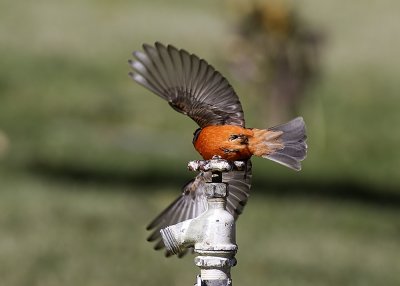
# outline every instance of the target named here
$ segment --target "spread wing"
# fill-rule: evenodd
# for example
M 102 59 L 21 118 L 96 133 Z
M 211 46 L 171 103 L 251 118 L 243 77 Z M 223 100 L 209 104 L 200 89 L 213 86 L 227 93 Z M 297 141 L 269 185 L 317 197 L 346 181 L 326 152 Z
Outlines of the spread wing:
M 136 51 L 132 55 L 137 59 L 129 61 L 133 69 L 131 76 L 135 81 L 153 92 L 165 100 L 177 111 L 187 115 L 191 118 L 201 127 L 226 124 L 244 126 L 244 116 L 241 104 L 237 95 L 229 83 L 223 76 L 204 60 L 184 50 L 179 50 L 173 46 L 169 45 L 167 47 L 157 41 L 154 46 L 143 44 L 143 52 Z
M 148 225 L 147 230 L 153 231 L 147 239 L 151 242 L 155 242 L 154 249 L 159 250 L 165 247 L 161 237 L 160 230 L 166 227 L 198 216 L 207 210 L 207 202 L 204 190 L 205 183 L 211 181 L 211 172 L 202 172 L 182 188 L 184 192 L 174 201 Z M 252 171 L 251 161 L 248 160 L 245 171 L 234 171 L 223 174 L 223 182 L 229 184 L 227 203 L 227 209 L 236 219 L 241 214 L 250 194 Z M 187 250 L 177 255 L 181 257 L 189 251 Z M 165 254 L 167 257 L 172 255 L 167 250 Z

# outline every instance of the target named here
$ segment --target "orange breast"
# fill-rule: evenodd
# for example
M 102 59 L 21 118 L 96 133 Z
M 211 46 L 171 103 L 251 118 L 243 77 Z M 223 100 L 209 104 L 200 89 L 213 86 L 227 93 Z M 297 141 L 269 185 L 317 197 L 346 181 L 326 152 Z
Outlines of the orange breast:
M 243 128 L 239 126 L 229 125 L 216 125 L 214 126 L 208 126 L 202 129 L 194 143 L 195 148 L 202 156 L 205 160 L 209 160 L 215 155 L 221 156 L 224 159 L 233 161 L 236 160 L 248 160 L 252 155 L 248 147 L 248 139 L 253 136 L 253 131 L 250 129 Z

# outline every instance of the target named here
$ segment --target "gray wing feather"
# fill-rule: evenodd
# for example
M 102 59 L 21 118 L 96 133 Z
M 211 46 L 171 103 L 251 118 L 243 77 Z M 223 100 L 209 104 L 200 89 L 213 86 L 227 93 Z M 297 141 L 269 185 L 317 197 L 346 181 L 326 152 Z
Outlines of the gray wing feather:
M 252 177 L 252 164 L 250 160 L 247 161 L 246 169 L 242 171 L 235 171 L 223 174 L 223 181 L 229 184 L 229 194 L 227 200 L 227 209 L 236 219 L 243 211 L 245 205 L 246 205 L 250 192 Z
M 151 242 L 155 241 L 156 243 L 154 247 L 156 250 L 164 248 L 164 245 L 161 237 L 160 230 L 168 226 L 176 224 L 185 220 L 197 217 L 207 209 L 207 202 L 205 197 L 204 188 L 206 180 L 204 175 L 206 173 L 201 173 L 184 186 L 182 194 L 174 201 L 162 212 L 147 226 L 147 230 L 151 230 L 152 232 L 147 239 L 147 240 Z M 172 255 L 167 250 L 164 255 L 168 256 Z M 186 252 L 185 252 L 177 256 L 183 256 Z
M 130 74 L 135 81 L 150 90 L 164 99 L 177 111 L 187 115 L 202 127 L 210 125 L 216 125 L 227 124 L 244 126 L 244 116 L 241 104 L 237 95 L 227 80 L 223 76 L 204 60 L 199 58 L 195 54 L 190 54 L 184 50 L 179 50 L 170 45 L 165 46 L 158 42 L 153 46 L 143 44 L 143 52 L 137 51 L 133 53 L 135 60 L 129 60 L 133 70 Z

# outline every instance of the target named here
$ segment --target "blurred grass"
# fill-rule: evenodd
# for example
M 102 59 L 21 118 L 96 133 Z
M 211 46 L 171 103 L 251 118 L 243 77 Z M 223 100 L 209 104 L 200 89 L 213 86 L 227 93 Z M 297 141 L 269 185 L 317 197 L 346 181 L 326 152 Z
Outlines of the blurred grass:
M 2 68 L 0 72 L 0 125 L 10 138 L 11 146 L 7 164 L 60 166 L 67 165 L 84 166 L 88 170 L 107 169 L 111 173 L 131 173 L 137 171 L 133 160 L 165 157 L 165 161 L 180 158 L 182 164 L 197 156 L 190 143 L 195 124 L 169 109 L 163 101 L 131 82 L 127 75 L 129 68 L 126 62 L 132 49 L 139 49 L 142 42 L 160 41 L 173 43 L 207 58 L 229 77 L 223 64 L 223 58 L 231 30 L 228 23 L 234 19 L 218 15 L 228 6 L 211 2 L 191 4 L 176 1 L 163 6 L 165 10 L 156 9 L 160 3 L 118 1 L 112 4 L 106 2 L 76 1 L 54 3 L 44 0 L 20 5 L 8 0 L 2 3 L 0 51 L 2 55 Z M 311 91 L 302 113 L 308 124 L 310 153 L 301 176 L 295 176 L 300 180 L 350 180 L 398 190 L 400 155 L 397 146 L 400 136 L 397 126 L 400 121 L 397 77 L 400 65 L 393 51 L 400 46 L 400 41 L 392 36 L 395 30 L 391 1 L 379 3 L 380 12 L 366 7 L 356 13 L 353 9 L 361 9 L 357 4 L 348 4 L 346 9 L 332 1 L 327 4 L 307 0 L 299 9 L 327 33 L 323 63 L 324 76 Z M 233 81 L 244 105 L 248 126 L 268 126 L 258 98 L 251 94 L 251 88 Z M 277 177 L 294 177 L 286 169 L 266 161 L 256 167 Z M 332 12 L 336 10 L 340 17 L 340 22 Z M 150 168 L 149 164 L 140 164 L 141 168 Z M 162 149 L 157 143 L 163 137 Z M 16 21 L 16 14 L 25 21 Z
M 196 272 L 190 258 L 166 260 L 145 241 L 145 224 L 178 194 L 180 186 L 192 175 L 185 171 L 186 161 L 198 158 L 191 145 L 195 124 L 169 108 L 163 101 L 131 82 L 127 75 L 129 54 L 144 42 L 162 41 L 184 48 L 205 58 L 230 78 L 224 63 L 234 19 L 230 6 L 210 1 L 187 2 L 183 1 L 53 1 L 46 0 L 18 2 L 7 0 L 0 2 L 0 130 L 8 137 L 9 149 L 0 159 L 0 285 L 182 285 L 193 282 Z M 399 285 L 399 224 L 400 154 L 397 147 L 400 137 L 399 59 L 400 39 L 396 37 L 399 20 L 396 14 L 400 4 L 392 0 L 369 3 L 306 0 L 296 4 L 305 17 L 326 32 L 322 78 L 312 89 L 302 108 L 308 127 L 310 153 L 301 173 L 294 173 L 265 160 L 254 159 L 254 194 L 238 224 L 239 264 L 233 271 L 234 283 L 240 285 Z M 243 103 L 248 126 L 269 126 L 259 99 L 253 95 L 250 87 L 231 80 Z M 359 197 L 373 193 L 372 199 L 387 195 L 397 200 L 389 207 L 378 202 L 366 204 Z M 332 196 L 337 185 L 339 194 L 355 192 L 354 186 L 358 186 L 357 195 L 352 201 L 345 196 Z M 283 192 L 280 186 L 288 186 Z
M 70 181 L 56 181 L 24 174 L 17 174 L 4 171 L 2 198 L 0 202 L 0 274 L 3 285 L 135 285 L 185 285 L 193 283 L 197 270 L 192 263 L 192 257 L 164 259 L 159 252 L 152 251 L 145 239 L 144 223 L 172 200 L 177 190 L 165 188 L 132 187 L 127 185 L 101 185 L 94 183 L 76 184 Z M 238 222 L 238 242 L 240 249 L 237 256 L 239 263 L 233 270 L 233 279 L 237 285 L 337 285 L 398 285 L 400 281 L 398 259 L 400 226 L 397 209 L 366 206 L 358 203 L 262 195 L 256 187 L 245 213 Z

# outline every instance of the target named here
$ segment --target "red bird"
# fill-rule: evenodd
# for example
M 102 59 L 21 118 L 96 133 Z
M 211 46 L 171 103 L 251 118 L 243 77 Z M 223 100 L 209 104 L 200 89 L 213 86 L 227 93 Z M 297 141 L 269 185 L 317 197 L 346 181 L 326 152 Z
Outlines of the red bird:
M 229 83 L 223 76 L 204 60 L 184 50 L 179 50 L 172 45 L 165 46 L 157 41 L 154 46 L 143 44 L 143 52 L 136 51 L 132 54 L 137 59 L 129 61 L 133 69 L 131 76 L 135 81 L 167 101 L 173 109 L 190 117 L 200 126 L 194 133 L 193 143 L 195 148 L 205 160 L 211 159 L 214 155 L 218 155 L 227 160 L 242 160 L 247 162 L 247 167 L 245 171 L 237 171 L 223 174 L 223 181 L 229 183 L 229 192 L 227 206 L 227 210 L 237 217 L 242 211 L 249 195 L 251 183 L 251 163 L 250 158 L 254 155 L 272 160 L 295 170 L 301 170 L 301 162 L 306 156 L 307 147 L 304 121 L 300 116 L 285 124 L 266 129 L 246 128 L 241 104 L 237 95 Z M 155 249 L 160 249 L 164 247 L 159 230 L 167 226 L 175 224 L 184 220 L 196 217 L 206 210 L 207 206 L 204 190 L 204 183 L 211 178 L 211 174 L 203 172 L 183 187 L 183 191 L 181 195 L 150 223 L 147 229 L 153 231 L 147 240 L 156 242 Z

